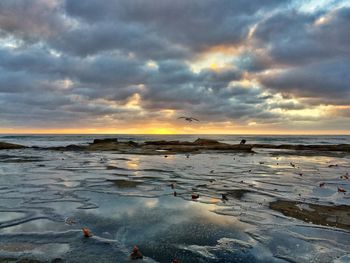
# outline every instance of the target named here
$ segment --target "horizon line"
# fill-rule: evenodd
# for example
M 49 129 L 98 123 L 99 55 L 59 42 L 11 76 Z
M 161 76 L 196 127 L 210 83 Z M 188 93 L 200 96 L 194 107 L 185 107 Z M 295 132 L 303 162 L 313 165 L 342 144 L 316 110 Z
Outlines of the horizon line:
M 0 135 L 153 135 L 172 136 L 181 135 L 179 136 L 190 135 L 235 135 L 240 136 L 238 135 L 251 136 L 258 135 L 271 136 L 275 135 L 292 136 L 297 136 L 295 135 L 304 136 L 316 136 L 320 135 L 327 136 L 350 136 L 350 133 L 346 134 L 342 133 L 320 133 L 316 134 L 312 133 L 171 133 L 167 134 L 157 133 L 0 133 Z

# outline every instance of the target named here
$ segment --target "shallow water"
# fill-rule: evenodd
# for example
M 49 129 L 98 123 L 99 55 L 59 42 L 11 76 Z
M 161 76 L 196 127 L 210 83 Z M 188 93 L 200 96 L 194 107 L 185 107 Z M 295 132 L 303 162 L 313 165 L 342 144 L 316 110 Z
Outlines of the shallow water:
M 192 262 L 350 262 L 350 231 L 336 227 L 317 225 L 311 222 L 286 216 L 269 208 L 270 202 L 280 199 L 327 205 L 350 205 L 350 182 L 339 177 L 350 171 L 350 155 L 312 156 L 301 156 L 278 151 L 260 150 L 256 153 L 218 154 L 207 154 L 191 155 L 189 159 L 184 155 L 158 156 L 124 155 L 107 152 L 75 152 L 41 151 L 33 149 L 0 151 L 0 258 L 31 258 L 46 262 L 59 258 L 67 262 L 128 262 L 130 253 L 134 245 L 138 246 L 145 257 L 144 262 L 171 262 L 175 257 L 183 263 Z M 82 226 L 89 228 L 93 234 L 93 238 L 83 238 L 81 231 Z M 345 194 L 337 192 L 337 185 L 347 190 Z M 199 199 L 192 201 L 191 194 L 199 194 Z M 311 209 L 306 205 L 300 204 L 300 209 Z M 324 188 L 318 185 L 325 181 Z M 222 194 L 226 195 L 226 200 L 222 200 Z

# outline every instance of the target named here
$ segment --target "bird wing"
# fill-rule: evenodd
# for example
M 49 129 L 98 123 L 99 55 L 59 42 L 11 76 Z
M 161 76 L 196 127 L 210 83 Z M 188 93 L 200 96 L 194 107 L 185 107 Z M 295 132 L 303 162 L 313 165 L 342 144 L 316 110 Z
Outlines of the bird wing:
M 191 118 L 192 120 L 199 121 L 199 120 L 195 118 Z
M 186 119 L 186 117 L 185 117 L 180 117 L 177 119 L 183 119 L 181 118 Z

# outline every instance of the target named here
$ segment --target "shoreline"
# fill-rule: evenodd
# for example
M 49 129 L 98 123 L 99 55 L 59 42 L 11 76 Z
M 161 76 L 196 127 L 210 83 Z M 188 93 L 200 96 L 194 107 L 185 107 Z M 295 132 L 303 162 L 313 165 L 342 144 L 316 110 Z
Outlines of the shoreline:
M 87 145 L 81 145 L 73 144 L 65 146 L 45 147 L 31 146 L 27 146 L 5 142 L 0 142 L 0 150 L 9 149 L 22 149 L 29 148 L 41 150 L 75 151 L 115 151 L 122 154 L 134 154 L 157 155 L 171 154 L 192 153 L 217 152 L 249 152 L 254 153 L 253 149 L 265 149 L 288 150 L 298 151 L 302 152 L 306 151 L 313 152 L 350 152 L 350 144 L 335 144 L 323 145 L 319 144 L 309 145 L 282 144 L 278 145 L 270 144 L 233 144 L 223 143 L 216 140 L 199 138 L 193 142 L 187 141 L 168 141 L 164 140 L 160 141 L 146 141 L 142 143 L 131 141 L 120 141 L 116 138 L 108 138 L 106 139 L 96 139 L 91 143 Z

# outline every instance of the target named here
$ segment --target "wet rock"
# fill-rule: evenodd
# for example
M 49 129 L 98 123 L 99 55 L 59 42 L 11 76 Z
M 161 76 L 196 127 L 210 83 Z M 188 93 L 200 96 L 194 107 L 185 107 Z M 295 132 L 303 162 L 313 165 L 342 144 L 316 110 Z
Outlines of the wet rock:
M 303 203 L 295 201 L 281 200 L 270 203 L 269 207 L 272 209 L 280 212 L 287 216 L 295 218 L 309 223 L 311 221 L 313 224 L 329 226 L 332 226 L 345 229 L 350 230 L 350 223 L 349 216 L 350 206 L 345 205 L 333 206 L 320 205 L 308 203 Z M 308 209 L 301 209 L 300 205 L 306 206 Z
M 259 148 L 280 149 L 292 150 L 305 151 L 316 151 L 314 152 L 321 151 L 337 151 L 350 152 L 350 144 L 327 145 L 299 145 L 285 144 L 281 145 L 261 144 L 251 144 L 252 148 Z
M 43 148 L 41 149 L 54 150 L 59 150 L 63 151 L 68 150 L 102 151 L 115 151 L 119 153 L 132 154 L 158 155 L 159 154 L 170 154 L 187 153 L 187 158 L 189 158 L 188 154 L 192 152 L 199 153 L 206 151 L 221 151 L 228 152 L 232 151 L 237 152 L 251 152 L 252 147 L 249 145 L 232 145 L 224 143 L 219 143 L 218 141 L 207 139 L 198 139 L 194 142 L 180 141 L 148 141 L 139 144 L 131 141 L 125 142 L 120 142 L 115 139 L 96 139 L 94 142 L 87 146 L 76 145 L 72 145 L 64 147 L 55 147 Z
M 236 199 L 241 200 L 243 196 L 247 193 L 250 193 L 251 191 L 244 189 L 234 189 L 236 190 L 231 190 L 226 192 L 228 193 L 224 194 L 227 197 L 225 198 L 231 197 Z M 243 183 L 243 181 L 240 182 Z
M 52 150 L 65 151 L 81 151 L 85 149 L 85 146 L 71 144 L 71 145 L 66 146 L 52 147 L 46 149 L 48 149 Z
M 32 259 L 25 258 L 21 259 L 11 258 L 0 258 L 0 263 L 44 263 L 44 262 Z
M 338 167 L 338 164 L 332 164 L 327 166 L 330 168 L 337 167 Z
M 5 149 L 20 149 L 27 148 L 26 146 L 15 144 L 4 142 L 0 142 L 0 150 Z
M 137 187 L 137 186 L 142 184 L 143 183 L 138 181 L 122 180 L 123 179 L 118 180 L 108 179 L 107 181 L 111 182 L 119 188 L 133 188 Z
M 67 151 L 68 150 L 75 151 L 80 151 L 84 149 L 84 147 L 83 146 L 73 145 L 70 145 L 66 146 Z
M 65 261 L 61 258 L 56 258 L 52 260 L 51 263 L 61 263 Z
M 66 217 L 64 220 L 65 224 L 69 225 L 73 225 L 76 224 L 76 220 L 74 218 L 70 217 Z
M 116 138 L 107 138 L 105 139 L 94 139 L 93 144 L 109 143 L 118 143 L 118 139 Z
M 84 237 L 88 238 L 92 237 L 92 235 L 89 229 L 87 228 L 82 228 L 83 233 Z
M 128 145 L 132 146 L 133 147 L 139 147 L 139 144 L 133 141 L 128 141 Z
M 143 259 L 143 255 L 142 254 L 137 246 L 134 246 L 132 253 L 131 252 L 130 257 L 132 260 Z
M 182 141 L 169 141 L 161 140 L 159 141 L 147 141 L 146 140 L 145 145 L 191 145 L 194 143 Z
M 15 262 L 17 263 L 42 263 L 42 261 L 38 261 L 38 260 L 23 258 L 25 259 L 21 259 L 17 261 Z
M 192 194 L 191 196 L 193 201 L 194 200 L 195 200 L 199 198 L 199 194 Z
M 336 188 L 339 190 L 337 191 L 341 193 L 345 193 L 348 192 L 344 189 L 340 187 Z
M 193 144 L 198 145 L 207 145 L 220 144 L 217 140 L 209 139 L 205 139 L 199 138 L 193 142 L 195 143 Z

